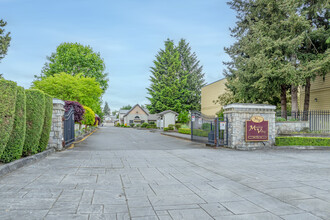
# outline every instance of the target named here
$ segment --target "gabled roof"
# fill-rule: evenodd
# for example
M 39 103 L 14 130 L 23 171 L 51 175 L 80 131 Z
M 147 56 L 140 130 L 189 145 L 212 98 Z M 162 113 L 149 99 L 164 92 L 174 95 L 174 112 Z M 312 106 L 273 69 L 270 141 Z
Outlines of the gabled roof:
M 149 113 L 143 108 L 138 104 L 137 104 L 131 108 L 123 117 L 127 116 L 134 108 L 138 106 L 139 107 L 149 116 Z
M 125 114 L 130 110 L 119 110 L 119 114 Z
M 164 111 L 160 113 L 158 113 L 158 115 L 162 115 L 161 116 L 167 113 L 172 113 L 176 115 L 180 115 L 178 113 L 171 110 L 167 110 L 165 111 Z
M 157 114 L 149 114 L 148 120 L 155 120 L 156 121 L 159 117 L 159 115 Z

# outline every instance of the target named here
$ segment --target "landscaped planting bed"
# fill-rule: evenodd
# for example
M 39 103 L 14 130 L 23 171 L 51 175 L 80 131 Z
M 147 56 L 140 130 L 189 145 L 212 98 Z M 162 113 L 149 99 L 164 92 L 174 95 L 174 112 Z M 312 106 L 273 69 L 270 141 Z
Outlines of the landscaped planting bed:
M 277 137 L 276 136 L 275 141 L 276 146 L 329 146 L 330 148 L 330 138 L 320 137 Z

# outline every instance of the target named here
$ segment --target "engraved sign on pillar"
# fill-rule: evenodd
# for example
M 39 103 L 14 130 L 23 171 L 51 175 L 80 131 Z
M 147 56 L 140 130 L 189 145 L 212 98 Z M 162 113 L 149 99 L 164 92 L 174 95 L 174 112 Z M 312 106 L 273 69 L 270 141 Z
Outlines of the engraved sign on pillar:
M 251 119 L 246 121 L 246 130 L 245 141 L 249 142 L 253 141 L 257 142 L 258 141 L 268 141 L 269 135 L 269 124 L 267 120 L 266 122 L 262 116 L 253 116 Z

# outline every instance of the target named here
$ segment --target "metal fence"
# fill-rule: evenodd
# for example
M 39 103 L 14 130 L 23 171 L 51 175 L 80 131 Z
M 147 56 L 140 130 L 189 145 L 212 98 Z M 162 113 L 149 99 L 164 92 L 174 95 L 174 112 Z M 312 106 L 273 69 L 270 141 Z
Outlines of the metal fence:
M 310 131 L 315 131 L 323 133 L 330 133 L 330 110 L 314 110 L 310 111 L 303 111 L 291 112 L 287 112 L 287 120 L 290 121 L 308 121 L 309 123 L 309 127 Z M 277 118 L 281 117 L 281 111 L 276 111 L 276 116 Z
M 64 138 L 65 146 L 67 146 L 73 142 L 74 142 L 75 138 L 74 121 L 74 108 L 72 107 L 67 111 L 66 111 L 63 118 L 64 122 Z
M 220 118 L 212 116 L 208 116 L 204 115 L 197 111 L 193 111 L 191 115 L 191 140 L 216 146 L 219 146 L 228 145 L 228 119 L 223 117 Z

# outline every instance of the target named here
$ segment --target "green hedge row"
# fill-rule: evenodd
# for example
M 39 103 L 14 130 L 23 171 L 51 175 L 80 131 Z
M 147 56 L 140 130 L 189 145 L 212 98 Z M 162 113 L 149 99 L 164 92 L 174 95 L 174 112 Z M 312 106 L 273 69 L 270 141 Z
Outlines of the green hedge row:
M 20 158 L 22 156 L 26 156 L 44 151 L 47 147 L 51 128 L 53 105 L 52 98 L 39 90 L 26 90 L 22 87 L 17 86 L 15 82 L 0 79 L 0 157 L 0 161 L 7 163 Z
M 46 94 L 45 95 L 45 107 L 44 120 L 43 129 L 41 135 L 41 139 L 40 137 L 38 152 L 40 152 L 44 151 L 47 147 L 49 139 L 51 128 L 52 121 L 53 103 L 53 98 L 50 96 Z
M 10 137 L 13 126 L 15 113 L 15 104 L 12 103 L 16 103 L 17 87 L 16 83 L 11 81 L 7 81 L 3 79 L 0 79 L 0 133 L 0 158 L 2 154 Z
M 276 136 L 275 141 L 276 146 L 290 146 L 294 145 L 299 146 L 330 146 L 330 138 L 318 137 L 277 137 Z
M 178 131 L 179 133 L 186 134 L 191 134 L 191 129 L 189 128 L 179 128 Z
M 45 110 L 45 93 L 39 90 L 33 89 L 27 89 L 26 92 L 26 126 L 27 124 L 25 142 L 23 148 L 23 156 L 33 155 L 37 153 L 39 148 L 39 143 L 43 127 L 44 122 Z
M 25 91 L 23 87 L 17 87 L 17 91 L 16 106 L 14 121 L 13 128 L 9 139 L 7 143 L 4 151 L 1 157 L 1 161 L 7 163 L 20 158 L 22 154 L 23 146 L 25 138 L 26 126 L 26 102 Z

